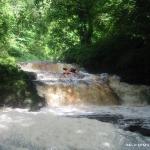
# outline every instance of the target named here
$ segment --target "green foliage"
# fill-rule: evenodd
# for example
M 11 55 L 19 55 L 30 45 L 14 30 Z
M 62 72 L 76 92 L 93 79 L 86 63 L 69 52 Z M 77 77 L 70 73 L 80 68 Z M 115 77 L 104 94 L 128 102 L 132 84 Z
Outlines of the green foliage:
M 12 66 L 16 67 L 16 62 L 20 61 L 43 60 L 58 61 L 58 60 L 77 63 L 88 68 L 101 72 L 105 71 L 110 72 L 114 72 L 122 76 L 126 76 L 129 80 L 134 80 L 140 81 L 144 80 L 143 83 L 150 83 L 149 77 L 150 73 L 149 67 L 150 63 L 149 58 L 150 54 L 149 50 L 150 46 L 149 42 L 150 40 L 150 0 L 72 0 L 0 0 L 0 65 L 5 66 L 8 72 L 13 72 Z M 21 86 L 18 78 L 17 85 Z M 3 72 L 7 77 L 9 75 L 8 75 Z M 16 76 L 19 73 L 15 72 Z
M 0 62 L 0 102 L 0 107 L 5 105 L 13 107 L 28 107 L 30 108 L 35 107 L 39 104 L 37 103 L 44 103 L 44 99 L 43 101 L 37 94 L 36 90 L 34 86 L 31 82 L 28 76 L 17 67 L 15 62 L 13 61 L 15 60 L 9 59 L 8 58 Z
M 0 98 L 1 98 L 0 105 L 3 105 L 5 102 L 5 104 L 14 105 L 18 106 L 21 102 L 23 98 L 24 95 L 25 97 L 24 93 L 27 87 L 26 82 L 22 79 L 24 79 L 23 74 L 24 73 L 19 72 L 17 68 L 12 64 L 9 64 L 11 61 L 7 59 L 5 62 L 0 62 L 0 93 L 1 93 Z
M 6 53 L 16 58 L 20 61 L 38 59 L 43 60 L 50 59 L 54 59 L 58 60 L 64 58 L 63 53 L 70 49 L 74 49 L 74 47 L 81 47 L 85 50 L 87 46 L 87 53 L 89 52 L 88 48 L 95 43 L 101 43 L 107 39 L 111 39 L 108 37 L 113 37 L 121 35 L 127 36 L 130 38 L 141 38 L 144 42 L 148 43 L 149 37 L 149 14 L 150 16 L 149 8 L 150 4 L 148 0 L 143 1 L 139 0 L 81 0 L 82 1 L 76 0 L 30 0 L 32 1 L 27 0 L 21 1 L 23 0 L 1 0 L 0 5 L 0 45 L 1 49 L 5 49 Z

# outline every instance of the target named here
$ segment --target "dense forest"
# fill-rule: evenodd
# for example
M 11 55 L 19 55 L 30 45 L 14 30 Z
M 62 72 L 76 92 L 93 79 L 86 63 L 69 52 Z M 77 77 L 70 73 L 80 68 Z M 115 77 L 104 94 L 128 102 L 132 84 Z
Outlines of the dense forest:
M 0 79 L 0 93 L 12 91 L 17 95 L 14 97 L 22 97 L 31 95 L 29 92 L 28 77 L 16 67 L 17 62 L 24 61 L 38 61 L 38 60 L 54 62 L 60 62 L 75 63 L 86 68 L 89 71 L 96 73 L 106 72 L 120 75 L 123 80 L 131 83 L 142 84 L 150 84 L 150 41 L 150 0 L 69 0 L 0 0 Z

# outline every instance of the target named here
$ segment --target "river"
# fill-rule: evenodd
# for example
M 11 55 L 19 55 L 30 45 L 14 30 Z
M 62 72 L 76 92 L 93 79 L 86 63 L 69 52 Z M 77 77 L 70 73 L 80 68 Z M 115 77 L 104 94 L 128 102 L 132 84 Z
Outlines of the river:
M 131 150 L 150 150 L 150 107 L 147 102 L 149 97 L 149 87 L 143 85 L 139 86 L 135 85 L 131 85 L 121 82 L 118 76 L 107 76 L 107 74 L 98 75 L 94 75 L 84 72 L 79 72 L 78 76 L 62 77 L 61 71 L 64 66 L 61 64 L 57 65 L 52 65 L 45 63 L 28 63 L 22 65 L 23 70 L 29 72 L 34 72 L 35 74 L 33 81 L 36 85 L 38 94 L 46 99 L 47 106 L 42 108 L 38 111 L 31 111 L 28 109 L 22 109 L 18 108 L 14 109 L 10 108 L 4 108 L 0 110 L 0 150 Z M 73 67 L 71 66 L 65 66 L 66 67 Z

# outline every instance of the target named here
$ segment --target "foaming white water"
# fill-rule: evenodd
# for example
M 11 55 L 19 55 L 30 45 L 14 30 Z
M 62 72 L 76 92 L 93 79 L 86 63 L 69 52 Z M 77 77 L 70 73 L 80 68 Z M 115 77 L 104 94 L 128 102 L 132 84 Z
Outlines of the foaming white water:
M 114 75 L 115 76 L 110 76 L 109 80 L 109 84 L 110 86 L 118 96 L 121 100 L 121 103 L 124 105 L 134 106 L 137 105 L 135 106 L 142 105 L 147 105 L 148 101 L 150 102 L 150 86 L 140 85 L 132 85 L 124 82 L 120 82 L 120 78 L 119 77 Z
M 73 113 L 72 114 L 104 113 L 108 112 L 111 113 L 115 113 L 126 112 L 125 116 L 130 114 L 130 112 L 138 115 L 137 112 L 140 114 L 145 112 L 147 117 L 149 112 L 147 107 L 139 109 L 135 108 L 124 108 L 124 109 L 116 107 L 95 107 L 97 106 L 89 107 L 77 107 L 67 106 L 69 107 L 54 108 L 44 109 L 38 112 L 30 112 L 26 109 L 6 109 L 0 110 L 0 150 L 128 150 L 131 148 L 134 150 L 148 150 L 150 147 L 128 147 L 127 143 L 128 144 L 150 144 L 150 138 L 144 136 L 119 129 L 113 125 L 108 123 L 104 123 L 99 121 L 82 118 L 69 118 L 61 115 Z
M 140 106 L 136 107 L 130 106 L 104 106 L 88 105 L 76 106 L 70 105 L 70 106 L 52 107 L 42 108 L 41 110 L 45 112 L 49 112 L 54 114 L 57 115 L 69 116 L 70 115 L 78 115 L 99 114 L 106 114 L 117 115 L 121 115 L 125 117 L 144 118 L 149 118 L 150 116 L 150 106 Z
M 39 95 L 44 98 L 49 106 L 57 106 L 75 104 L 86 104 L 91 103 L 89 104 L 106 105 L 114 105 L 119 104 L 132 106 L 147 105 L 150 98 L 150 87 L 142 85 L 131 85 L 127 83 L 121 82 L 119 77 L 115 75 L 111 76 L 105 73 L 98 75 L 90 74 L 85 72 L 79 71 L 79 67 L 75 65 L 62 63 L 37 62 L 33 62 L 29 63 L 21 63 L 20 65 L 21 69 L 28 72 L 32 72 L 34 77 L 37 89 Z M 72 67 L 78 70 L 76 74 L 72 74 L 65 76 L 63 73 L 63 67 L 68 69 Z

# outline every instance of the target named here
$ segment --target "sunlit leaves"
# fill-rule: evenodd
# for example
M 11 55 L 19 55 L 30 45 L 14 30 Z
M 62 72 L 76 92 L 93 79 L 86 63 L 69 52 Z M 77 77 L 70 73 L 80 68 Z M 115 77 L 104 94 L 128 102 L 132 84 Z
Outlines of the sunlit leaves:
M 141 37 L 144 39 L 148 29 L 142 22 L 149 24 L 149 20 L 148 5 L 145 6 L 144 4 L 148 4 L 147 0 L 144 3 L 140 0 L 5 0 L 1 0 L 0 5 L 0 41 L 1 39 L 0 47 L 4 47 L 8 49 L 9 54 L 13 54 L 13 56 L 20 57 L 24 53 L 45 59 L 52 57 L 53 53 L 58 58 L 63 52 L 68 50 L 76 45 L 89 46 L 110 36 L 111 35 L 125 34 L 133 37 Z

